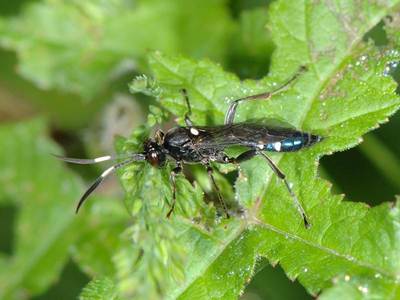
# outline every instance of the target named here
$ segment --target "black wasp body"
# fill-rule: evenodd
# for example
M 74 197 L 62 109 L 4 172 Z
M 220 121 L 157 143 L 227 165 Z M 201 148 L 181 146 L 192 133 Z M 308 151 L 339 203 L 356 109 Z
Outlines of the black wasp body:
M 271 128 L 265 125 L 254 123 L 236 123 L 238 124 L 216 126 L 212 127 L 179 127 L 169 130 L 166 134 L 163 141 L 162 146 L 166 151 L 166 153 L 178 161 L 183 161 L 187 163 L 199 163 L 213 161 L 220 163 L 227 163 L 232 162 L 232 159 L 226 156 L 224 152 L 225 149 L 233 146 L 241 146 L 249 148 L 274 152 L 292 152 L 311 145 L 318 141 L 320 137 L 298 131 L 279 128 Z
M 182 171 L 183 164 L 191 164 L 195 163 L 204 165 L 216 191 L 220 202 L 228 218 L 228 210 L 223 200 L 213 175 L 213 170 L 210 163 L 213 162 L 225 164 L 238 164 L 257 155 L 263 157 L 277 176 L 283 180 L 307 228 L 310 224 L 306 213 L 283 173 L 264 152 L 293 152 L 312 145 L 322 140 L 320 136 L 302 132 L 297 130 L 249 122 L 233 123 L 238 104 L 243 101 L 269 99 L 274 94 L 286 88 L 301 72 L 297 72 L 288 82 L 274 91 L 250 96 L 232 101 L 226 114 L 224 124 L 215 126 L 195 126 L 190 118 L 191 110 L 189 99 L 186 90 L 182 90 L 188 110 L 184 117 L 186 126 L 173 128 L 164 133 L 158 129 L 154 137 L 144 142 L 144 149 L 142 153 L 128 154 L 127 159 L 105 170 L 80 199 L 77 210 L 94 189 L 102 182 L 105 177 L 118 168 L 130 163 L 140 161 L 146 161 L 154 166 L 161 167 L 169 160 L 173 161 L 176 165 L 171 172 L 171 179 L 173 191 L 173 197 L 171 207 L 167 214 L 168 218 L 173 211 L 176 199 L 176 185 L 175 176 Z M 60 157 L 64 161 L 81 164 L 91 164 L 119 158 L 111 156 L 106 156 L 93 159 L 80 159 Z M 243 153 L 236 157 L 229 157 L 225 152 L 226 148 L 240 146 L 247 148 Z

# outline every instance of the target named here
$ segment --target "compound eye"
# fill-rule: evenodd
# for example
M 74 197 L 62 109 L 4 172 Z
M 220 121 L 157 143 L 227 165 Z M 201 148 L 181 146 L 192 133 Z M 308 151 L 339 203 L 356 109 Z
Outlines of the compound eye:
M 158 166 L 159 164 L 159 157 L 157 153 L 158 152 L 152 151 L 151 151 L 148 156 L 148 160 L 150 164 L 154 166 Z

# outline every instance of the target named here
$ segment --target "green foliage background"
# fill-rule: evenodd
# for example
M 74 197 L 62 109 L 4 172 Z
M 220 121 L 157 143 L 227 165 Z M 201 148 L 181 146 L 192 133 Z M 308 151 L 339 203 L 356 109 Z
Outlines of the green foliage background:
M 323 299 L 400 299 L 400 224 L 399 203 L 395 197 L 400 187 L 400 169 L 398 136 L 400 99 L 396 91 L 397 65 L 400 60 L 400 1 L 347 1 L 143 0 L 33 1 L 0 2 L 0 163 L 0 299 L 7 299 L 220 299 L 305 299 L 318 295 Z M 216 217 L 212 190 L 202 167 L 190 167 L 190 182 L 182 176 L 178 177 L 178 205 L 171 220 L 165 218 L 171 193 L 169 175 L 172 165 L 160 171 L 145 164 L 130 165 L 118 172 L 119 182 L 110 179 L 90 200 L 78 216 L 74 216 L 74 207 L 85 187 L 101 170 L 100 166 L 83 167 L 68 166 L 54 159 L 49 153 L 65 153 L 70 156 L 89 157 L 107 153 L 114 148 L 120 153 L 140 151 L 143 140 L 152 133 L 154 127 L 171 127 L 174 119 L 181 125 L 185 107 L 178 90 L 184 87 L 189 91 L 195 124 L 221 124 L 230 100 L 272 89 L 289 78 L 303 64 L 309 68 L 288 90 L 273 97 L 271 101 L 249 103 L 240 108 L 237 119 L 274 118 L 327 138 L 322 143 L 298 153 L 270 155 L 288 177 L 310 216 L 313 227 L 305 230 L 282 184 L 260 158 L 243 163 L 238 174 L 230 167 L 218 166 L 217 180 L 230 207 L 242 206 L 244 213 L 228 220 Z

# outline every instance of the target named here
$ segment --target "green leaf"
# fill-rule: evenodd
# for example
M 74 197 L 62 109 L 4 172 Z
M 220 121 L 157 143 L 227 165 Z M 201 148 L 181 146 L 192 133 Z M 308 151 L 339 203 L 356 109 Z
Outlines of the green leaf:
M 22 295 L 34 296 L 41 293 L 56 281 L 70 253 L 83 271 L 93 276 L 114 276 L 115 270 L 111 257 L 119 247 L 121 232 L 126 228 L 129 218 L 121 203 L 109 197 L 105 198 L 96 196 L 85 207 L 77 217 L 74 213 L 74 208 L 84 188 L 77 176 L 66 170 L 64 164 L 53 157 L 51 153 L 61 153 L 61 149 L 48 138 L 45 123 L 39 119 L 25 122 L 0 126 L 0 138 L 2 145 L 0 152 L 1 158 L 0 182 L 3 187 L 0 191 L 0 203 L 15 204 L 18 210 L 12 256 L 0 255 L 0 299 L 21 299 Z
M 112 257 L 119 248 L 121 244 L 121 234 L 128 225 L 130 220 L 126 210 L 122 204 L 121 199 L 115 199 L 108 197 L 99 197 L 94 194 L 80 214 L 81 226 L 74 243 L 71 247 L 71 254 L 74 260 L 85 273 L 93 277 L 108 276 L 114 276 L 116 272 Z
M 90 282 L 83 290 L 80 296 L 79 297 L 80 300 L 113 300 L 118 299 L 114 284 L 109 278 L 103 278 L 101 279 L 95 279 Z
M 135 68 L 142 63 L 148 49 L 158 49 L 170 53 L 183 52 L 197 57 L 208 56 L 222 61 L 227 48 L 226 42 L 230 37 L 233 25 L 223 1 L 205 0 L 188 1 L 180 0 L 167 1 L 159 0 L 140 0 L 133 3 L 124 0 L 106 1 L 95 0 L 85 1 L 52 1 L 48 0 L 27 5 L 20 16 L 0 20 L 0 45 L 17 52 L 19 59 L 19 71 L 21 75 L 45 89 L 55 88 L 75 92 L 86 98 L 90 98 L 100 91 L 119 74 Z
M 38 295 L 51 285 L 57 278 L 68 257 L 68 249 L 73 242 L 78 225 L 77 219 L 74 215 L 73 208 L 81 190 L 81 185 L 78 179 L 69 172 L 49 154 L 54 153 L 60 153 L 60 149 L 47 136 L 44 122 L 36 120 L 21 123 L 4 125 L 0 126 L 0 139 L 2 143 L 0 150 L 0 182 L 2 186 L 0 193 L 2 198 L 11 199 L 18 209 L 15 231 L 15 242 L 12 256 L 3 259 L 5 267 L 0 268 L 0 299 L 20 299 L 24 296 Z
M 320 295 L 319 299 L 323 300 L 346 299 L 362 300 L 373 299 L 398 299 L 400 295 L 399 289 L 393 289 L 392 285 L 388 284 L 384 281 L 379 279 L 382 278 L 378 272 L 374 277 L 374 279 L 361 277 L 352 277 L 348 275 L 341 276 L 333 280 L 334 286 L 327 289 Z
M 333 278 L 345 274 L 354 277 L 364 277 L 378 285 L 385 286 L 394 293 L 398 288 L 400 248 L 398 238 L 400 233 L 398 208 L 386 203 L 372 209 L 361 203 L 344 202 L 341 196 L 331 195 L 329 183 L 316 177 L 319 156 L 355 146 L 361 141 L 361 135 L 378 126 L 400 107 L 400 98 L 395 94 L 396 84 L 386 72 L 387 65 L 400 59 L 398 52 L 378 50 L 370 43 L 363 42 L 362 37 L 397 5 L 399 1 L 390 1 L 385 4 L 354 1 L 298 2 L 277 1 L 270 8 L 270 29 L 277 48 L 273 56 L 271 74 L 260 81 L 242 81 L 209 61 L 195 61 L 180 57 L 171 57 L 155 53 L 150 56 L 150 63 L 155 79 L 148 90 L 144 86 L 142 77 L 132 83 L 131 91 L 143 91 L 155 95 L 164 107 L 178 117 L 181 125 L 186 108 L 179 90 L 184 87 L 188 90 L 195 124 L 204 125 L 222 124 L 230 100 L 274 89 L 286 81 L 304 64 L 308 69 L 289 89 L 278 94 L 268 101 L 252 101 L 241 106 L 235 120 L 242 121 L 257 118 L 273 118 L 289 123 L 297 128 L 326 137 L 322 143 L 296 153 L 270 155 L 286 174 L 310 217 L 313 228 L 306 230 L 282 182 L 274 176 L 262 158 L 256 158 L 242 164 L 236 184 L 236 199 L 246 210 L 243 217 L 224 222 L 223 226 L 217 226 L 207 235 L 188 224 L 185 232 L 179 239 L 188 254 L 184 282 L 169 286 L 167 294 L 169 298 L 236 299 L 252 275 L 258 257 L 264 256 L 273 264 L 280 263 L 289 278 L 299 280 L 312 295 L 330 286 Z M 148 190 L 165 189 L 167 183 L 149 181 L 129 184 L 146 184 Z M 135 197 L 154 202 L 159 200 L 134 193 Z M 160 176 L 151 169 L 143 169 L 151 176 Z M 191 201 L 187 194 L 185 202 Z
M 265 75 L 269 67 L 271 55 L 274 47 L 269 30 L 266 25 L 268 18 L 268 8 L 263 6 L 255 9 L 244 10 L 240 16 L 238 30 L 232 42 L 232 46 L 230 50 L 229 59 L 229 66 L 238 74 L 240 78 L 259 78 Z

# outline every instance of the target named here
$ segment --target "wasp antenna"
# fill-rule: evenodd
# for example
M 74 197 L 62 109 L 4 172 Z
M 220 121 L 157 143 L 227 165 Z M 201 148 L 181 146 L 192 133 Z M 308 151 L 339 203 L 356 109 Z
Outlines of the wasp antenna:
M 93 159 L 84 159 L 65 157 L 54 154 L 51 154 L 56 158 L 66 162 L 77 164 L 94 164 L 110 160 L 114 159 L 118 158 L 117 157 L 109 155 L 95 158 Z
M 91 159 L 81 159 L 77 158 L 65 157 L 54 154 L 51 154 L 56 158 L 66 162 L 77 164 L 94 164 L 103 162 L 111 160 L 114 160 L 126 158 L 131 158 L 134 160 L 144 160 L 140 158 L 142 154 L 138 154 L 134 153 L 136 154 L 132 154 L 112 155 L 108 155 L 95 158 Z
M 80 208 L 84 202 L 95 189 L 101 184 L 105 177 L 102 173 L 102 176 L 98 177 L 95 182 L 91 185 L 80 199 L 75 211 L 76 215 L 78 213 Z
M 79 210 L 82 205 L 92 192 L 102 183 L 105 178 L 116 170 L 132 162 L 137 161 L 145 160 L 145 156 L 141 154 L 134 154 L 128 159 L 112 166 L 105 170 L 93 183 L 86 191 L 80 199 L 76 208 L 76 212 L 77 214 Z

